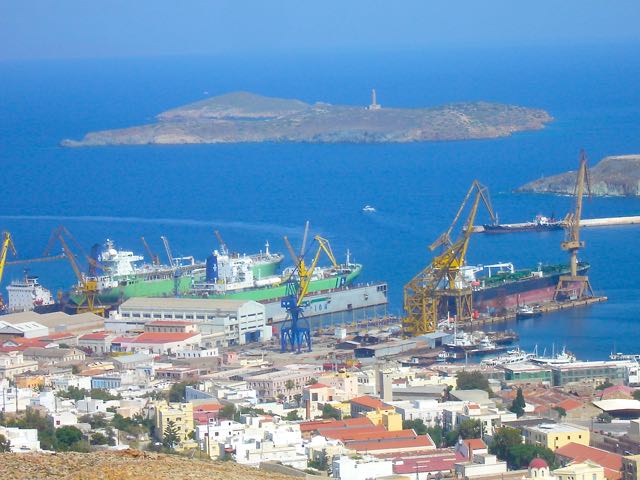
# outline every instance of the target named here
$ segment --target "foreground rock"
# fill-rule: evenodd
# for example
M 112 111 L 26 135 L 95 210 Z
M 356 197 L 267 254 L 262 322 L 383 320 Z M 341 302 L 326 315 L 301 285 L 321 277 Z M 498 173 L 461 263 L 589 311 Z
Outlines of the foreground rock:
M 597 196 L 640 196 L 640 155 L 607 156 L 595 166 L 589 170 L 589 178 L 591 194 Z M 576 179 L 576 170 L 561 174 L 542 178 L 528 183 L 516 190 L 523 192 L 562 194 L 573 195 Z
M 406 109 L 392 108 L 370 109 L 359 106 L 342 106 L 319 103 L 312 105 L 296 100 L 265 97 L 244 92 L 238 92 L 211 98 L 161 113 L 157 117 L 157 123 L 121 129 L 88 133 L 82 140 L 63 140 L 62 145 L 71 147 L 84 146 L 153 144 L 196 144 L 252 142 L 367 143 L 402 142 L 475 139 L 502 137 L 520 131 L 540 129 L 553 119 L 545 110 L 482 102 L 453 104 L 430 108 Z
M 232 462 L 208 462 L 171 455 L 154 454 L 131 450 L 126 450 L 121 452 L 79 453 L 33 454 L 0 454 L 0 468 L 2 478 L 16 480 L 64 479 L 85 480 L 122 480 L 126 479 L 147 480 L 173 480 L 180 479 L 203 480 L 245 480 L 249 479 L 266 480 L 290 480 L 291 477 L 274 474 L 239 465 Z

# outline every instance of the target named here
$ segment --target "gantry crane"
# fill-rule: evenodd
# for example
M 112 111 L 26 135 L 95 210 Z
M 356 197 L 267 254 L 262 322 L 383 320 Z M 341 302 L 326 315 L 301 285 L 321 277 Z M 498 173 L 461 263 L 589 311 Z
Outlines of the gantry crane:
M 154 254 L 149 245 L 145 239 L 142 235 L 141 240 L 149 258 L 152 264 L 156 266 L 160 265 L 159 255 Z
M 0 284 L 1 284 L 4 272 L 7 256 L 9 251 L 11 251 L 14 257 L 17 256 L 17 253 L 10 234 L 7 230 L 2 235 L 2 243 L 0 247 Z M 4 308 L 4 303 L 1 293 L 0 296 L 0 309 Z
M 297 256 L 287 237 L 284 237 L 284 241 L 294 263 L 294 270 L 287 281 L 286 286 L 286 295 L 281 302 L 281 306 L 287 310 L 287 316 L 291 326 L 283 326 L 280 331 L 281 349 L 284 352 L 289 344 L 292 351 L 300 352 L 302 346 L 306 345 L 308 352 L 312 349 L 310 330 L 308 326 L 304 327 L 300 324 L 304 318 L 304 308 L 309 305 L 305 300 L 314 272 L 322 252 L 326 254 L 335 269 L 338 265 L 328 240 L 316 235 L 313 240 L 319 245 L 309 267 L 305 262 L 304 258 L 306 250 L 306 244 L 308 236 L 309 222 L 306 222 L 302 245 L 299 253 Z
M 565 239 L 561 244 L 562 249 L 569 252 L 570 260 L 570 275 L 566 275 L 560 276 L 554 296 L 554 300 L 580 299 L 581 298 L 594 296 L 588 275 L 578 275 L 578 251 L 585 246 L 585 242 L 580 239 L 580 223 L 582 214 L 583 198 L 585 191 L 590 195 L 590 187 L 587 163 L 587 158 L 585 152 L 581 151 L 580 163 L 576 178 L 576 182 L 574 191 L 575 203 L 574 211 L 567 215 L 565 222 Z
M 76 313 L 90 312 L 100 315 L 104 315 L 106 307 L 96 304 L 96 302 L 99 291 L 98 283 L 96 278 L 84 274 L 81 269 L 76 255 L 68 245 L 67 238 L 73 242 L 80 248 L 78 243 L 68 230 L 65 227 L 61 226 L 54 230 L 48 245 L 45 250 L 44 255 L 48 254 L 56 241 L 60 243 L 65 256 L 69 261 L 76 276 L 78 283 L 75 289 L 77 293 L 83 297 L 81 301 L 76 303 Z M 98 262 L 85 254 L 85 258 L 91 266 L 106 272 L 108 268 Z
M 451 225 L 429 248 L 432 251 L 442 246 L 442 253 L 434 257 L 431 263 L 416 275 L 404 288 L 404 307 L 406 316 L 403 320 L 403 328 L 405 335 L 412 336 L 430 333 L 436 330 L 438 320 L 453 310 L 458 320 L 465 320 L 471 318 L 473 312 L 472 293 L 471 285 L 463 277 L 461 268 L 465 265 L 466 255 L 480 200 L 484 203 L 491 217 L 492 221 L 496 221 L 487 188 L 474 179 Z M 456 241 L 450 237 L 475 190 L 475 192 L 468 217 Z

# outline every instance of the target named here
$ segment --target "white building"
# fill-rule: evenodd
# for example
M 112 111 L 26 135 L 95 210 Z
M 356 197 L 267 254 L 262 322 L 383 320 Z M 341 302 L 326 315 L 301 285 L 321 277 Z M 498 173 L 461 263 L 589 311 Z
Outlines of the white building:
M 4 380 L 0 380 L 0 412 L 5 413 L 15 413 L 25 411 L 30 404 L 31 400 L 35 394 L 32 389 L 26 388 L 20 388 L 10 387 L 8 381 Z
M 455 464 L 455 473 L 461 478 L 472 478 L 477 477 L 494 478 L 498 478 L 507 471 L 507 466 L 506 462 L 498 460 L 495 455 L 487 454 L 478 454 L 473 456 L 473 461 L 461 462 Z
M 145 324 L 154 320 L 182 320 L 193 321 L 205 338 L 210 334 L 224 333 L 224 340 L 225 346 L 243 344 L 253 341 L 268 341 L 271 337 L 271 326 L 266 326 L 264 305 L 250 300 L 167 298 L 133 298 L 124 302 L 119 308 L 118 314 L 110 318 L 107 322 L 107 328 L 116 331 L 130 331 L 143 329 Z
M 92 415 L 97 413 L 101 413 L 106 414 L 109 408 L 116 408 L 116 409 L 120 407 L 120 400 L 114 400 L 104 401 L 106 400 L 93 399 L 90 397 L 86 397 L 83 399 L 76 401 L 76 409 L 78 414 L 81 415 L 87 414 Z
M 211 419 L 209 423 L 205 425 L 196 425 L 196 439 L 200 445 L 200 449 L 206 452 L 210 458 L 218 458 L 223 451 L 223 447 L 229 446 L 234 443 L 234 439 L 239 438 L 245 430 L 246 426 L 244 424 L 229 420 L 215 420 Z
M 11 452 L 16 453 L 32 452 L 40 450 L 40 443 L 38 439 L 38 433 L 37 429 L 23 429 L 6 427 L 0 426 L 0 435 L 4 436 L 10 442 Z
M 179 350 L 174 352 L 174 356 L 178 359 L 183 359 L 206 358 L 211 358 L 218 357 L 219 353 L 218 348 L 213 348 L 203 349 L 199 349 Z
M 49 417 L 52 419 L 54 428 L 59 428 L 65 426 L 74 426 L 78 424 L 78 420 L 76 415 L 69 411 L 63 411 L 61 412 L 56 412 L 50 413 Z
M 27 338 L 36 338 L 46 336 L 49 334 L 49 328 L 37 322 L 33 321 L 14 323 L 13 324 L 5 321 L 0 321 L 0 336 L 13 336 Z
M 114 351 L 125 352 L 139 352 L 170 355 L 177 351 L 181 351 L 190 349 L 194 350 L 199 348 L 201 337 L 200 333 L 151 333 L 147 332 L 134 337 L 118 337 L 113 339 L 111 344 Z
M 31 371 L 36 371 L 38 368 L 38 361 L 25 360 L 23 352 L 13 351 L 0 355 L 0 380 L 5 379 L 12 379 L 16 376 Z
M 358 458 L 354 458 L 344 455 L 333 458 L 332 467 L 333 477 L 339 480 L 368 480 L 393 475 L 393 462 L 390 460 L 385 460 L 370 456 L 363 456 Z

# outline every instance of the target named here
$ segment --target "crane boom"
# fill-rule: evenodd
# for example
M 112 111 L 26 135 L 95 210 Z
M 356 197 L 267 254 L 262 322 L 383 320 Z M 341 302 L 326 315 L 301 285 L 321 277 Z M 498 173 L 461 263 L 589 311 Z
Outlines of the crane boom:
M 214 232 L 220 246 L 221 252 L 224 255 L 228 255 L 229 252 L 228 247 L 226 243 L 223 239 L 219 231 L 216 229 Z
M 432 261 L 404 286 L 404 305 L 406 316 L 403 320 L 403 328 L 407 335 L 419 335 L 435 331 L 439 317 L 448 314 L 450 308 L 455 308 L 456 317 L 463 319 L 472 318 L 472 291 L 468 281 L 460 273 L 465 264 L 469 244 L 480 202 L 485 205 L 491 217 L 495 222 L 495 218 L 487 188 L 474 180 L 454 218 L 450 227 L 429 247 L 432 250 L 442 245 L 443 251 L 432 259 Z M 475 190 L 468 217 L 456 241 L 451 240 L 452 233 L 472 197 Z
M 0 248 L 0 282 L 2 281 L 4 270 L 5 265 L 9 250 L 10 250 L 15 257 L 17 254 L 15 247 L 12 240 L 11 235 L 8 231 L 4 231 L 2 235 L 3 235 L 2 245 Z
M 170 266 L 173 267 L 175 266 L 174 262 L 174 258 L 172 254 L 170 246 L 169 241 L 166 236 L 162 236 L 160 237 L 163 243 L 165 250 L 169 263 Z
M 160 263 L 158 255 L 154 254 L 149 245 L 144 237 L 142 235 L 141 240 L 146 251 L 153 265 L 159 265 Z

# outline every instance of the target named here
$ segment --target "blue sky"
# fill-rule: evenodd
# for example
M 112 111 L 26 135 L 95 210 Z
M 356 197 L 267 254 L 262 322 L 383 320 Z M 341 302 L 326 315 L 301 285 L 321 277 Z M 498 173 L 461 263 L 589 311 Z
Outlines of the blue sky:
M 627 43 L 639 40 L 640 0 L 540 0 L 534 1 L 512 0 L 397 0 L 393 1 L 363 0 L 326 0 L 322 1 L 288 0 L 207 0 L 0 0 L 0 59 L 122 57 L 143 56 L 358 50 L 395 50 L 456 47 L 531 46 L 540 45 L 554 46 Z

